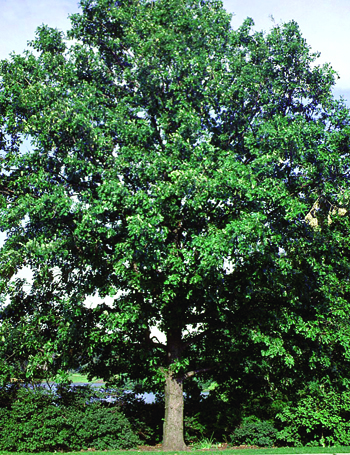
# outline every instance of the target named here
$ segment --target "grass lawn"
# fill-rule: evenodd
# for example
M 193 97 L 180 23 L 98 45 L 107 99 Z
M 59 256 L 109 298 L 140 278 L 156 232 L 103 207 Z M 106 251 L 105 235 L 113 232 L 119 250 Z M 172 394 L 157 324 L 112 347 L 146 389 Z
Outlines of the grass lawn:
M 286 448 L 272 448 L 250 449 L 235 449 L 217 450 L 213 449 L 207 450 L 192 450 L 190 455 L 203 455 L 203 452 L 210 452 L 210 455 L 224 455 L 223 452 L 227 453 L 228 452 L 233 455 L 258 455 L 277 454 L 281 455 L 300 454 L 331 454 L 346 453 L 350 454 L 350 447 L 333 447 L 329 448 L 317 447 L 288 447 Z M 151 455 L 150 453 L 146 455 Z M 184 454 L 187 452 L 183 452 Z
M 232 455 L 258 455 L 277 454 L 281 455 L 313 454 L 336 454 L 345 453 L 350 454 L 350 446 L 345 447 L 334 447 L 328 448 L 318 447 L 280 448 L 258 449 L 235 449 L 219 450 L 211 449 L 210 451 L 206 450 L 192 450 L 184 452 L 173 452 L 151 451 L 136 450 L 130 451 L 94 451 L 92 455 L 130 455 L 134 452 L 140 453 L 142 452 L 148 455 L 167 455 L 165 454 L 173 455 L 177 455 L 181 454 L 185 455 L 190 453 L 192 455 L 203 455 L 203 452 L 210 452 L 210 455 L 223 455 L 228 452 Z M 14 452 L 0 452 L 0 455 L 27 455 L 27 453 L 23 452 L 18 453 Z M 65 455 L 82 455 L 82 451 L 77 452 L 66 452 Z M 42 452 L 35 455 L 53 455 L 53 452 Z
M 345 447 L 330 447 L 326 448 L 320 447 L 295 447 L 277 448 L 255 449 L 235 449 L 234 452 L 235 455 L 251 455 L 274 454 L 284 455 L 287 454 L 331 454 L 346 453 L 350 453 L 350 445 Z M 219 454 L 219 451 L 215 452 Z
M 103 380 L 101 379 L 94 378 L 94 380 L 92 381 L 88 381 L 87 377 L 88 376 L 77 373 L 73 373 L 69 375 L 69 379 L 74 383 L 87 383 L 85 384 L 94 383 L 103 383 Z

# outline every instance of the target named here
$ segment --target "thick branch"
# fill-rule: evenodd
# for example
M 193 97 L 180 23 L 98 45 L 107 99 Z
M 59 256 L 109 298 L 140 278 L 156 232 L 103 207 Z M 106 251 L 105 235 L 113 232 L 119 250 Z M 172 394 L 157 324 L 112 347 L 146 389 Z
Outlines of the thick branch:
M 215 367 L 212 366 L 211 367 L 203 368 L 196 369 L 188 372 L 184 374 L 181 380 L 183 381 L 187 379 L 196 375 L 197 374 L 203 373 L 211 370 Z

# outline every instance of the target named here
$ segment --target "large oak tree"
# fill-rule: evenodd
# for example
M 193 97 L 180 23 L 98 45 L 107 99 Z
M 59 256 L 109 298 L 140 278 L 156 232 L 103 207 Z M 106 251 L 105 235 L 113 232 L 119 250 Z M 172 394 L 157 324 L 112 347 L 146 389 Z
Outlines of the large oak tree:
M 72 15 L 67 39 L 58 31 L 42 25 L 28 51 L 1 63 L 0 101 L 1 131 L 1 229 L 8 234 L 1 253 L 2 292 L 8 299 L 2 310 L 1 362 L 3 377 L 8 378 L 25 365 L 30 375 L 41 361 L 53 372 L 73 364 L 73 359 L 83 364 L 93 374 L 143 379 L 146 386 L 161 380 L 165 385 L 164 449 L 183 449 L 183 384 L 187 378 L 209 371 L 225 377 L 243 365 L 242 355 L 254 345 L 266 358 L 277 359 L 290 369 L 328 367 L 349 357 L 349 262 L 349 113 L 342 102 L 334 100 L 331 91 L 336 75 L 329 65 L 318 66 L 295 22 L 275 27 L 266 35 L 251 31 L 252 21 L 248 19 L 237 31 L 231 29 L 229 17 L 218 0 L 81 0 L 81 13 Z M 108 305 L 98 300 L 95 308 L 87 309 L 84 303 L 87 296 L 113 296 L 113 303 Z M 14 276 L 24 265 L 30 268 L 34 278 L 26 285 Z M 150 332 L 153 326 L 165 333 L 165 344 Z

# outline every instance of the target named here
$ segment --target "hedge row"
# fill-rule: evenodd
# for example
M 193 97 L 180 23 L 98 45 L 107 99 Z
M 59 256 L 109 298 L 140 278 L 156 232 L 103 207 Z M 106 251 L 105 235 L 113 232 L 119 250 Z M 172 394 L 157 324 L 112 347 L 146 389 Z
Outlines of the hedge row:
M 22 387 L 17 390 L 11 400 L 7 391 L 2 391 L 0 407 L 0 451 L 34 452 L 47 451 L 68 451 L 94 448 L 99 450 L 112 449 L 127 449 L 135 447 L 140 441 L 129 421 L 121 411 L 118 403 L 108 403 L 91 394 L 91 390 L 69 391 L 65 389 L 63 395 L 51 392 L 41 388 L 33 390 Z

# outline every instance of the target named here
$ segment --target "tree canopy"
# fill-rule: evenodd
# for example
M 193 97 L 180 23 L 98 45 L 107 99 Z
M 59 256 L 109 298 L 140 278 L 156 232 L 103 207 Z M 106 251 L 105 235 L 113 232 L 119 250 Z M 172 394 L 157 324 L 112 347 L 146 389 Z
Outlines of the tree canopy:
M 295 22 L 275 26 L 268 34 L 252 31 L 253 21 L 248 18 L 237 31 L 231 28 L 230 17 L 218 0 L 81 0 L 81 12 L 71 16 L 72 27 L 67 36 L 43 24 L 24 55 L 12 55 L 0 64 L 1 230 L 8 234 L 0 253 L 1 288 L 8 301 L 3 305 L 1 355 L 3 381 L 19 374 L 25 362 L 27 376 L 44 359 L 54 373 L 78 362 L 94 375 L 144 380 L 144 386 L 151 388 L 155 381 L 165 381 L 164 448 L 178 450 L 184 447 L 182 431 L 183 381 L 208 371 L 218 379 L 243 374 L 250 358 L 265 358 L 303 375 L 317 373 L 346 377 L 349 353 L 349 113 L 343 102 L 333 98 L 331 90 L 337 76 L 329 65 L 319 66 Z M 113 297 L 112 305 L 97 300 L 96 308 L 85 307 L 86 296 Z M 28 284 L 14 277 L 26 265 L 34 276 Z M 164 344 L 150 332 L 155 326 L 167 336 Z

